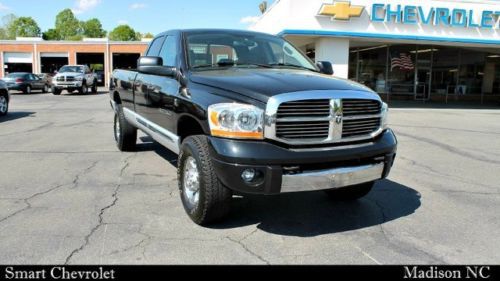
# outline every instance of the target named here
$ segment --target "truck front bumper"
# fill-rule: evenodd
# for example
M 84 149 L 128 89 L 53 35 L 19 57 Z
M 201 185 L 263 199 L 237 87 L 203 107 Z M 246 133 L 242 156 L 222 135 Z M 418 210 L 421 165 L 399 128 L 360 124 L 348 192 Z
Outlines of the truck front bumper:
M 216 173 L 224 185 L 239 193 L 258 194 L 270 195 L 291 192 L 323 190 L 350 186 L 382 179 L 388 176 L 395 158 L 397 149 L 397 140 L 392 130 L 386 130 L 376 138 L 368 142 L 348 145 L 342 145 L 330 147 L 299 149 L 287 148 L 268 142 L 231 140 L 212 137 L 209 138 L 210 150 Z M 254 180 L 247 182 L 241 176 L 244 171 L 250 169 L 256 175 Z
M 53 82 L 53 87 L 60 90 L 65 90 L 72 91 L 80 89 L 82 86 L 82 81 L 75 81 L 73 82 Z

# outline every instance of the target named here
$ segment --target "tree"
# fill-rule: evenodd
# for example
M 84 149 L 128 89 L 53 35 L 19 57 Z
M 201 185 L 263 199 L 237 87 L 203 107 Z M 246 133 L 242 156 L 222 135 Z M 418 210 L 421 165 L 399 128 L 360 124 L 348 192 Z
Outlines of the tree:
M 154 38 L 154 35 L 151 33 L 150 32 L 146 33 L 143 37 L 144 38 Z
M 45 32 L 44 32 L 42 36 L 44 40 L 55 40 L 53 41 L 61 40 L 61 37 L 56 29 L 50 29 Z
M 14 14 L 8 14 L 2 17 L 2 25 L 0 28 L 0 40 L 8 40 L 15 39 L 15 37 L 13 38 L 9 37 L 8 31 L 12 24 L 17 18 Z
M 36 37 L 40 36 L 41 30 L 37 23 L 33 18 L 29 17 L 19 17 L 14 20 L 7 28 L 7 33 L 9 38 L 15 39 L 17 37 Z
M 114 30 L 109 33 L 109 39 L 115 41 L 134 41 L 139 40 L 136 35 L 136 33 L 134 29 L 127 25 L 118 25 Z
M 71 10 L 72 9 L 65 9 L 56 16 L 55 29 L 59 35 L 62 40 L 69 40 L 70 38 L 80 34 L 81 32 L 80 23 Z
M 102 25 L 98 18 L 94 18 L 87 21 L 81 22 L 81 26 L 83 30 L 83 34 L 85 37 L 92 38 L 101 38 L 105 37 L 107 32 L 102 28 Z

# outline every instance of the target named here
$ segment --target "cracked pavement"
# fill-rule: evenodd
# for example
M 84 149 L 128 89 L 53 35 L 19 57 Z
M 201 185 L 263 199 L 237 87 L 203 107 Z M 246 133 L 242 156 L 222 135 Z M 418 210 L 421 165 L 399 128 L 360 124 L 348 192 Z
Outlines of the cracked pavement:
M 379 182 L 374 191 L 360 201 L 351 203 L 332 202 L 321 192 L 294 194 L 271 197 L 234 197 L 232 215 L 224 222 L 205 229 L 193 224 L 185 214 L 177 192 L 176 169 L 176 156 L 141 133 L 137 153 L 120 153 L 115 147 L 112 131 L 112 115 L 107 96 L 102 92 L 98 95 L 70 95 L 54 96 L 50 94 L 13 95 L 10 114 L 0 121 L 0 264 L 307 264 L 497 264 L 500 260 L 500 124 L 500 110 L 436 109 L 391 109 L 390 121 L 399 138 L 398 158 L 389 179 Z

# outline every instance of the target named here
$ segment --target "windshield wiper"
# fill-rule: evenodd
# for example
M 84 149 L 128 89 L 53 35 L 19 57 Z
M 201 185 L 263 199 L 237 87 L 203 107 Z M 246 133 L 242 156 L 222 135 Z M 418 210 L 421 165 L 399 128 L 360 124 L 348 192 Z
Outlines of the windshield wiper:
M 274 67 L 278 66 L 279 67 L 289 67 L 301 69 L 307 70 L 315 72 L 319 72 L 317 70 L 309 68 L 304 66 L 292 64 L 284 63 L 271 63 L 273 64 L 269 64 L 269 66 Z

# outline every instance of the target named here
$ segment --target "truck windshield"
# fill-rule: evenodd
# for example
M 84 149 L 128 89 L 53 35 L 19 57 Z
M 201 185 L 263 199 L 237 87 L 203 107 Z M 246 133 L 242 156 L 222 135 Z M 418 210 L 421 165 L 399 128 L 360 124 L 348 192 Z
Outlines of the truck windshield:
M 240 34 L 220 33 L 210 33 L 205 32 L 201 33 L 187 34 L 188 57 L 190 68 L 196 70 L 209 69 L 227 67 L 251 67 L 274 68 L 290 68 L 305 69 L 313 71 L 317 71 L 315 65 L 292 45 L 283 39 L 271 35 L 244 33 Z
M 65 66 L 61 68 L 59 72 L 64 73 L 66 72 L 83 73 L 83 67 L 79 66 Z

